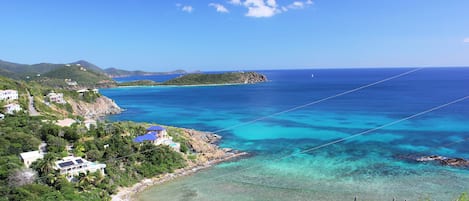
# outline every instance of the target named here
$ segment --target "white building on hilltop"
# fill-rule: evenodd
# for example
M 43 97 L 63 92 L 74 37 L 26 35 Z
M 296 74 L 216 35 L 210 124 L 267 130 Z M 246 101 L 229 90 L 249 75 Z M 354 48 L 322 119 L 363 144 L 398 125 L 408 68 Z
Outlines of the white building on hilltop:
M 8 104 L 4 106 L 4 109 L 5 113 L 10 114 L 15 114 L 13 113 L 17 112 L 21 111 L 21 107 L 20 105 L 15 103 L 10 103 L 12 104 Z
M 10 100 L 14 100 L 18 99 L 18 92 L 15 90 L 0 90 L 0 100 L 4 100 L 8 101 Z
M 54 92 L 50 93 L 46 96 L 48 97 L 50 102 L 54 102 L 60 104 L 64 104 L 68 103 L 63 99 L 63 93 L 52 93 Z
M 100 171 L 104 176 L 104 169 L 106 168 L 106 164 L 96 163 L 88 161 L 80 157 L 79 157 L 70 156 L 62 158 L 62 159 L 55 162 L 55 166 L 54 169 L 58 170 L 60 174 L 65 175 L 66 175 L 68 180 L 72 180 L 73 176 L 77 176 L 80 172 L 81 173 L 87 174 L 87 172 L 93 172 Z

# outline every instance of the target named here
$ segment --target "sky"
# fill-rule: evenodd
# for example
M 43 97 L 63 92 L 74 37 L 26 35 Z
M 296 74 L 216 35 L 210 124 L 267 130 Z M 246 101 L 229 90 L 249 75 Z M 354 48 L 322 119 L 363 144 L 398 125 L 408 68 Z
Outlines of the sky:
M 167 71 L 176 69 L 195 70 L 238 70 L 261 69 L 328 68 L 370 67 L 464 66 L 469 66 L 469 0 L 463 0 L 265 0 L 98 0 L 69 1 L 65 0 L 0 0 L 0 59 L 13 62 L 31 64 L 43 62 L 66 63 L 84 59 L 103 68 L 114 67 L 132 70 Z

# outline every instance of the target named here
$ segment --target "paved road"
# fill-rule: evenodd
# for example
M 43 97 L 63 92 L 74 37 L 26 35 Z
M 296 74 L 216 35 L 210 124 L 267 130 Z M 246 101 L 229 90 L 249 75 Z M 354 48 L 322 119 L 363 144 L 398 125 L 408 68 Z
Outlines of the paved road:
M 34 106 L 34 100 L 33 96 L 30 95 L 29 91 L 27 91 L 29 99 L 29 104 L 28 108 L 30 116 L 38 116 L 40 115 L 39 111 L 38 113 Z

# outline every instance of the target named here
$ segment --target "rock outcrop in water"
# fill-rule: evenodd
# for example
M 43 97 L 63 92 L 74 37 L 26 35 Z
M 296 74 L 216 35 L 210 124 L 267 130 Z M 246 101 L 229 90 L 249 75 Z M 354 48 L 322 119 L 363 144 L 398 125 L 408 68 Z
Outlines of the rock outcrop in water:
M 442 156 L 434 155 L 429 155 L 431 156 L 426 156 L 416 157 L 412 156 L 402 157 L 402 156 L 399 158 L 409 159 L 418 162 L 436 162 L 441 165 L 447 166 L 458 167 L 469 168 L 469 160 L 468 160 L 461 158 L 450 158 Z

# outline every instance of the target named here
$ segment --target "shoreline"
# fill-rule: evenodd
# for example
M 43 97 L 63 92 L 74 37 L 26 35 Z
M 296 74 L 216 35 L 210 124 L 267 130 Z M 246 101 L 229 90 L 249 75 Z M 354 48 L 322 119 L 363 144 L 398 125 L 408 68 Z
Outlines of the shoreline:
M 221 158 L 216 159 L 208 161 L 203 164 L 197 164 L 193 165 L 183 168 L 175 170 L 173 173 L 168 173 L 162 174 L 152 178 L 146 178 L 142 180 L 130 187 L 118 187 L 117 193 L 112 195 L 111 198 L 112 201 L 131 201 L 138 193 L 142 192 L 147 189 L 156 185 L 160 185 L 178 178 L 191 175 L 197 173 L 198 171 L 206 169 L 211 167 L 222 162 L 226 162 L 234 159 L 239 157 L 248 155 L 248 152 L 241 152 L 237 153 L 227 153 Z

